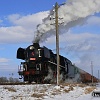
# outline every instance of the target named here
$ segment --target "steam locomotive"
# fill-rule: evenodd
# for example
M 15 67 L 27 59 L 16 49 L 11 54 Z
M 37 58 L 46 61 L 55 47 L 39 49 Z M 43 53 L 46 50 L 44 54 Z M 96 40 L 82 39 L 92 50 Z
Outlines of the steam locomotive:
M 17 59 L 20 59 L 24 61 L 23 63 L 22 61 L 19 67 L 18 73 L 21 77 L 20 76 L 21 80 L 23 77 L 23 81 L 26 82 L 26 81 L 30 83 L 32 82 L 41 83 L 56 83 L 57 75 L 57 55 L 52 52 L 53 51 L 44 46 L 43 47 L 39 47 L 41 46 L 37 43 L 33 43 L 33 44 L 29 46 L 26 48 L 18 48 L 17 53 Z M 59 59 L 60 59 L 59 63 L 60 81 L 75 82 L 91 82 L 91 75 L 88 73 L 80 69 L 74 65 L 72 63 L 70 60 L 60 55 L 59 54 Z M 94 77 L 94 81 L 97 82 L 97 78 Z
M 29 83 L 33 82 L 33 81 L 37 83 L 37 82 L 41 83 L 50 82 L 56 82 L 57 70 L 57 55 L 52 52 L 53 51 L 44 46 L 43 47 L 39 47 L 41 46 L 37 43 L 33 43 L 33 44 L 24 49 L 25 48 L 18 48 L 17 53 L 17 59 L 21 59 L 25 61 L 20 63 L 19 71 L 18 72 L 22 79 L 23 77 L 24 81 L 28 81 Z M 74 68 L 71 61 L 64 57 L 60 55 L 59 54 L 60 61 L 60 65 L 59 65 L 61 80 L 65 80 L 68 77 L 73 78 L 71 77 L 75 77 L 74 76 L 73 68 Z

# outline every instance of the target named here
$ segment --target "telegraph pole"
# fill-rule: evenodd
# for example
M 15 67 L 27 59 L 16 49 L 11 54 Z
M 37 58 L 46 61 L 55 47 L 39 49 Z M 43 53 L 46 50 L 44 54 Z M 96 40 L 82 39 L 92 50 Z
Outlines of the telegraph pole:
M 98 83 L 99 81 L 99 69 L 98 71 Z
M 57 60 L 57 85 L 59 85 L 59 76 L 60 72 L 59 67 L 59 33 L 58 29 L 59 31 L 58 18 L 58 3 L 56 1 L 55 8 L 55 21 L 56 33 L 56 48 Z
M 91 60 L 91 70 L 92 78 L 91 76 L 92 82 L 93 85 L 93 64 Z

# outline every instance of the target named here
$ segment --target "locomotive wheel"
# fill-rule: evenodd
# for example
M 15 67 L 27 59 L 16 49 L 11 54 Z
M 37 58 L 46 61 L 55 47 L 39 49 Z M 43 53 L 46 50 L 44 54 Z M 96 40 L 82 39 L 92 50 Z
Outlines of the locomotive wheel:
M 27 81 L 30 83 L 32 83 L 32 80 Z
M 38 83 L 42 83 L 42 77 L 36 76 L 33 78 L 34 82 Z
M 27 81 L 28 81 L 28 76 L 24 76 L 24 82 Z
M 44 77 L 42 76 L 37 79 L 37 83 L 44 83 Z
M 33 80 L 32 75 L 29 75 L 28 78 L 28 82 L 31 83 L 32 83 Z

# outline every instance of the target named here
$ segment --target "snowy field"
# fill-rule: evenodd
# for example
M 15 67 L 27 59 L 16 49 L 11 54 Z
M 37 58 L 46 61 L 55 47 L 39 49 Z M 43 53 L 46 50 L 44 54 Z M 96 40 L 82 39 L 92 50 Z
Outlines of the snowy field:
M 100 85 L 96 86 L 88 86 L 81 84 L 64 84 L 59 86 L 47 84 L 38 84 L 36 85 L 12 85 L 14 86 L 8 85 L 0 85 L 0 100 L 100 100 L 100 97 L 94 97 L 90 94 L 92 94 L 92 91 L 99 91 L 100 89 Z

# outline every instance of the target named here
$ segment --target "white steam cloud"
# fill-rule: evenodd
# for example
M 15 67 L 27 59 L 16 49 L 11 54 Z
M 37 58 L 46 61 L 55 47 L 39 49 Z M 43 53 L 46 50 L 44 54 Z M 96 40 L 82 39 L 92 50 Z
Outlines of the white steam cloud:
M 62 29 L 64 30 L 68 30 L 67 31 L 72 27 L 77 26 L 75 25 L 80 25 L 84 24 L 84 22 L 86 23 L 87 16 L 88 18 L 89 16 L 95 14 L 93 13 L 98 13 L 100 10 L 100 0 L 67 0 L 67 2 L 63 5 L 60 6 L 58 10 L 58 13 L 60 18 L 64 18 L 60 20 L 60 23 L 64 22 L 60 27 L 60 34 Z M 36 42 L 43 41 L 52 34 L 54 33 L 55 25 L 50 25 L 54 23 L 54 20 L 50 20 L 50 16 L 49 18 L 50 14 L 49 16 L 43 20 L 43 23 L 37 26 L 37 31 L 35 32 L 35 36 L 33 42 Z M 50 15 L 52 13 L 53 15 L 52 15 L 54 18 L 54 12 L 52 11 L 51 10 Z

